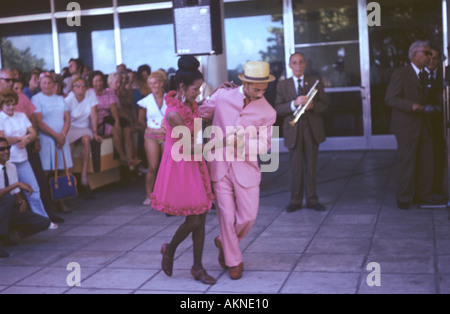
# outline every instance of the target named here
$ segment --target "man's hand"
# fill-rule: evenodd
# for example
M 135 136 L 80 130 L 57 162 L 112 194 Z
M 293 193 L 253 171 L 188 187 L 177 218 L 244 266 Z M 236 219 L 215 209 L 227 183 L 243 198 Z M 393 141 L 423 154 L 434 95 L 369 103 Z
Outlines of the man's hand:
M 28 203 L 23 199 L 19 199 L 17 203 L 19 207 L 19 212 L 23 214 L 23 213 L 27 212 L 28 208 Z
M 16 187 L 23 191 L 29 194 L 27 195 L 30 196 L 34 193 L 32 192 L 34 192 L 32 188 L 29 184 L 21 182 L 16 183 L 16 185 L 18 186 Z
M 294 102 L 295 107 L 304 106 L 308 102 L 309 98 L 310 97 L 304 96 L 299 96 Z M 314 109 L 314 103 L 315 102 L 311 101 L 305 111 L 306 111 Z

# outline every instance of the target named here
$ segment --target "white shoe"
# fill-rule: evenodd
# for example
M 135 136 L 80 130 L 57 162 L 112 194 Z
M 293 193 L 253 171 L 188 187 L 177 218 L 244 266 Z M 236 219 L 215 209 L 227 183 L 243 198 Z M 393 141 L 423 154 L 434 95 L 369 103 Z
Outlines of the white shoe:
M 146 198 L 143 203 L 144 206 L 150 206 L 151 204 L 151 199 L 150 198 Z
M 48 229 L 49 230 L 53 230 L 58 229 L 58 225 L 52 222 L 51 223 Z

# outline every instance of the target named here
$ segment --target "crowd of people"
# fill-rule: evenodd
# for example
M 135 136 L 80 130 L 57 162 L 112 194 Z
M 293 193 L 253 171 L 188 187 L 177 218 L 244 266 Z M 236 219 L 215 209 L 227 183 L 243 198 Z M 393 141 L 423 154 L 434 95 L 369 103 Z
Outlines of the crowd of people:
M 65 200 L 53 201 L 48 181 L 51 176 L 73 166 L 73 154 L 76 147 L 80 146 L 81 168 L 78 187 L 80 194 L 89 200 L 95 198 L 94 194 L 89 185 L 88 174 L 92 148 L 95 143 L 101 144 L 105 138 L 111 138 L 116 152 L 122 166 L 132 172 L 147 165 L 146 184 L 146 195 L 142 204 L 151 205 L 150 197 L 164 146 L 165 128 L 162 122 L 166 108 L 164 97 L 169 88 L 168 74 L 162 69 L 152 72 L 150 66 L 142 65 L 135 71 L 129 69 L 123 64 L 117 66 L 116 72 L 106 75 L 100 71 L 92 71 L 79 59 L 72 58 L 60 74 L 35 68 L 29 75 L 23 75 L 19 69 L 0 69 L 0 142 L 5 143 L 0 150 L 11 177 L 6 181 L 7 174 L 2 172 L 0 189 L 7 189 L 18 183 L 22 189 L 26 184 L 28 193 L 19 192 L 17 186 L 8 193 L 20 195 L 25 199 L 30 212 L 49 222 L 45 229 L 58 229 L 58 224 L 64 222 L 59 213 L 67 213 L 71 211 Z M 20 229 L 5 225 L 13 215 L 10 213 L 1 220 L 5 226 L 0 226 L 0 243 L 9 244 Z M 2 198 L 0 204 L 2 211 L 11 204 Z M 133 140 L 135 132 L 139 134 L 137 143 Z M 0 257 L 9 255 L 0 249 Z M 139 155 L 139 150 L 146 152 Z M 38 228 L 35 232 L 43 230 Z

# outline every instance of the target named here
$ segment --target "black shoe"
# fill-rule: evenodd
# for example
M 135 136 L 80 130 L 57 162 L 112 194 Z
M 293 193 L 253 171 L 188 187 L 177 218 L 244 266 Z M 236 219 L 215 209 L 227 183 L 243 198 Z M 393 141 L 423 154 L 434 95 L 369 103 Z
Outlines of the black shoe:
M 90 188 L 89 185 L 82 185 L 82 186 L 84 193 L 84 199 L 87 200 L 95 200 L 95 196 L 93 192 Z
M 409 210 L 410 208 L 410 203 L 397 201 L 397 207 L 400 209 L 405 210 Z
M 9 253 L 8 253 L 1 248 L 0 249 L 0 258 L 7 258 L 9 257 Z
M 291 203 L 287 206 L 286 211 L 286 212 L 291 213 L 301 209 L 302 207 L 302 205 L 299 205 Z
M 325 206 L 319 203 L 316 204 L 311 206 L 307 206 L 307 208 L 312 209 L 314 209 L 316 211 L 322 211 L 322 212 L 327 210 Z

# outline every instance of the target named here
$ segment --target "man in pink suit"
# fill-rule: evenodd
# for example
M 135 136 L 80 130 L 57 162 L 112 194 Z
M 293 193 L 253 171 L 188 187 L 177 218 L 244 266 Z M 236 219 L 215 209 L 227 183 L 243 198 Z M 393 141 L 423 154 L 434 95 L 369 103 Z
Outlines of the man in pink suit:
M 200 116 L 207 120 L 212 120 L 212 127 L 219 131 L 215 135 L 221 134 L 224 138 L 214 139 L 224 146 L 213 149 L 209 154 L 208 165 L 215 195 L 220 229 L 220 235 L 215 239 L 215 243 L 219 250 L 219 263 L 225 269 L 229 269 L 231 279 L 236 280 L 242 278 L 243 266 L 243 259 L 239 244 L 250 231 L 256 219 L 259 207 L 261 173 L 256 156 L 252 155 L 250 147 L 252 140 L 257 142 L 259 146 L 258 152 L 268 151 L 272 135 L 272 127 L 276 120 L 276 112 L 263 96 L 269 83 L 276 79 L 270 73 L 269 63 L 264 62 L 252 61 L 245 64 L 245 73 L 238 77 L 244 82 L 240 88 L 228 89 L 219 89 L 199 107 Z M 242 137 L 242 130 L 246 130 L 244 143 L 235 140 L 240 133 Z M 238 134 L 235 138 L 234 132 Z

